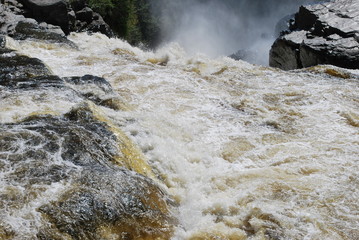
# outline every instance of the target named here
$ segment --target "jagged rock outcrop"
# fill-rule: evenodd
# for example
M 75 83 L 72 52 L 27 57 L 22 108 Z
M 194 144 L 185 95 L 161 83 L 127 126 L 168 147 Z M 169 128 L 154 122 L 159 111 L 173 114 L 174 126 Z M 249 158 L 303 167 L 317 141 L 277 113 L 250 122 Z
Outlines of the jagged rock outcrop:
M 55 43 L 62 43 L 75 48 L 77 47 L 74 43 L 67 39 L 64 33 L 60 27 L 43 22 L 39 23 L 34 19 L 30 18 L 26 18 L 22 15 L 18 15 L 11 11 L 10 7 L 0 3 L 0 35 L 7 35 L 17 40 L 34 39 L 38 40 L 42 40 Z
M 335 0 L 329 2 L 305 6 L 300 7 L 299 11 L 295 16 L 295 20 L 287 33 L 277 39 L 273 45 L 270 52 L 270 66 L 277 67 L 286 70 L 307 67 L 319 64 L 330 64 L 345 68 L 355 69 L 359 69 L 359 2 L 354 0 Z
M 72 31 L 82 32 L 83 31 L 96 32 L 100 32 L 112 38 L 114 35 L 112 31 L 99 14 L 94 12 L 92 9 L 88 8 L 84 1 L 78 0 L 69 1 L 63 0 L 18 0 L 23 4 L 27 14 L 25 15 L 28 17 L 33 18 L 40 22 L 44 22 L 58 26 L 63 30 L 65 34 L 69 34 Z
M 66 1 L 62 0 L 17 0 L 23 5 L 26 10 L 26 17 L 33 18 L 40 22 L 44 22 L 55 25 L 60 26 L 63 31 L 67 34 L 71 31 L 70 30 L 68 12 L 68 5 Z
M 0 6 L 0 13 L 1 17 L 0 24 L 1 31 L 11 36 L 18 32 L 15 29 L 18 22 L 25 22 L 28 24 L 32 23 L 31 29 L 36 29 L 37 33 L 40 29 L 42 31 L 59 34 L 63 37 L 71 32 L 100 32 L 110 37 L 114 37 L 114 34 L 110 28 L 99 14 L 89 9 L 83 0 L 74 0 L 70 1 L 62 0 L 2 0 Z M 29 33 L 26 33 L 21 36 L 25 36 Z M 48 35 L 45 40 L 49 39 Z
M 68 12 L 71 24 L 70 29 L 71 31 L 82 32 L 86 31 L 89 32 L 99 32 L 104 34 L 110 37 L 114 37 L 115 35 L 110 26 L 106 23 L 101 15 L 90 8 L 88 6 L 84 0 L 74 0 L 69 2 L 69 7 L 70 11 Z

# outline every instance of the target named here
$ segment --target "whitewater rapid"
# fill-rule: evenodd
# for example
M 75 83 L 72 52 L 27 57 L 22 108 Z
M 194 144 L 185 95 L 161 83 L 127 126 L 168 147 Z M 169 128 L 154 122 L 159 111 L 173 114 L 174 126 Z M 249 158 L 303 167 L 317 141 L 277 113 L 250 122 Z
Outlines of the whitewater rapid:
M 329 66 L 322 66 L 287 72 L 267 67 L 257 66 L 223 57 L 214 59 L 201 55 L 187 55 L 178 44 L 170 44 L 154 52 L 147 52 L 133 47 L 119 39 L 110 39 L 100 34 L 73 34 L 68 38 L 79 46 L 78 50 L 64 46 L 29 41 L 17 42 L 9 40 L 9 44 L 20 53 L 43 60 L 57 76 L 64 77 L 90 74 L 102 77 L 109 81 L 125 106 L 121 112 L 102 107 L 103 112 L 124 130 L 143 151 L 149 164 L 153 168 L 158 182 L 172 197 L 178 206 L 172 210 L 179 223 L 172 239 L 359 239 L 359 177 L 359 98 L 358 94 L 359 78 L 356 72 Z M 35 104 L 24 96 L 19 96 L 17 104 L 11 107 L 5 102 L 0 106 L 2 113 L 0 120 L 4 123 L 21 119 L 33 112 L 51 111 L 60 114 L 67 112 L 76 104 L 53 99 L 44 99 L 43 104 Z

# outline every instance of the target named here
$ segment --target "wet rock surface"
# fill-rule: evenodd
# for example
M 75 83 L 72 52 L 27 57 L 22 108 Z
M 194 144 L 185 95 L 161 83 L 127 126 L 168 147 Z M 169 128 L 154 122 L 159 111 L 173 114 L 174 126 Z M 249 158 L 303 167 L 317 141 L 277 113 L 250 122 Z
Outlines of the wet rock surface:
M 74 48 L 78 47 L 74 43 L 68 40 L 60 28 L 55 26 L 44 23 L 39 24 L 35 21 L 33 21 L 28 19 L 24 21 L 19 21 L 16 26 L 14 34 L 9 35 L 17 40 L 23 40 L 27 39 L 42 40 L 49 42 L 56 43 L 62 43 Z
M 0 49 L 0 85 L 5 86 L 11 87 L 15 87 L 18 83 L 18 82 L 23 81 L 30 78 L 42 76 L 47 75 L 51 75 L 51 72 L 46 66 L 43 62 L 38 59 L 20 55 L 14 51 L 9 49 L 3 48 L 5 49 Z
M 61 78 L 55 75 L 41 60 L 25 56 L 6 48 L 6 38 L 1 36 L 0 61 L 0 102 L 3 107 L 21 109 L 22 116 L 6 123 L 0 124 L 0 204 L 0 239 L 169 239 L 175 222 L 169 209 L 170 198 L 152 179 L 153 175 L 141 152 L 118 126 L 110 121 L 106 117 L 94 103 L 118 110 L 122 109 L 115 103 L 118 97 L 106 79 L 90 75 Z M 57 101 L 70 106 L 75 105 L 72 110 L 63 115 L 50 110 L 46 113 L 46 104 Z M 24 108 L 31 104 L 39 107 L 42 112 L 33 112 L 23 115 Z M 11 224 L 15 216 L 17 225 Z
M 2 88 L 13 91 L 29 91 L 31 92 L 26 94 L 38 94 L 37 92 L 43 90 L 49 93 L 56 90 L 60 90 L 68 93 L 68 96 L 73 96 L 70 98 L 81 98 L 84 100 L 89 100 L 97 104 L 116 110 L 126 110 L 126 107 L 119 97 L 113 90 L 111 85 L 103 78 L 95 76 L 89 75 L 61 78 L 53 74 L 51 71 L 41 60 L 20 55 L 15 51 L 7 48 L 0 48 L 0 88 Z
M 48 41 L 48 42 L 65 44 L 70 46 L 76 48 L 75 44 L 66 38 L 64 33 L 59 26 L 48 24 L 44 22 L 39 23 L 35 20 L 31 18 L 26 18 L 22 15 L 18 15 L 11 10 L 11 7 L 1 4 L 0 5 L 0 34 L 9 36 L 17 40 L 23 40 L 28 39 Z
M 270 66 L 276 67 L 287 70 L 312 66 L 320 64 L 329 64 L 352 69 L 359 69 L 359 19 L 358 15 L 359 7 L 359 2 L 351 0 L 336 0 L 328 2 L 300 7 L 299 11 L 295 16 L 295 20 L 285 34 L 277 39 L 273 45 L 270 52 Z
M 90 9 L 81 1 L 71 1 L 71 5 L 68 1 L 58 0 L 39 1 L 35 0 L 4 0 L 0 6 L 0 33 L 11 37 L 18 40 L 30 39 L 41 40 L 57 43 L 63 43 L 75 48 L 75 44 L 68 40 L 66 37 L 71 31 L 80 32 L 100 32 L 110 37 L 114 36 L 112 31 L 99 14 L 94 12 Z M 77 9 L 73 10 L 72 4 Z
M 69 20 L 67 12 L 67 5 L 66 1 L 60 0 L 19 0 L 23 5 L 26 10 L 26 15 L 24 16 L 35 19 L 40 22 L 44 22 L 55 25 L 60 26 L 63 31 L 67 34 L 70 32 L 69 24 Z
M 258 57 L 257 53 L 255 51 L 247 50 L 238 50 L 237 52 L 230 55 L 228 57 L 233 59 L 236 60 L 242 60 L 250 62 L 255 62 L 255 61 Z
M 78 92 L 81 96 L 99 105 L 107 107 L 116 110 L 127 110 L 128 107 L 123 103 L 117 94 L 113 91 L 112 87 L 109 82 L 105 79 L 97 76 L 89 75 L 85 75 L 80 77 L 76 76 L 72 77 L 67 77 L 63 78 L 67 85 Z
M 95 32 L 99 32 L 104 34 L 109 37 L 114 37 L 115 35 L 109 26 L 104 20 L 101 15 L 95 12 L 90 8 L 82 1 L 78 0 L 80 1 L 75 1 L 71 2 L 72 11 L 68 12 L 71 21 L 70 28 L 71 31 L 81 32 L 86 31 L 91 33 Z
M 92 10 L 93 9 L 88 8 L 84 1 L 78 0 L 74 1 L 56 0 L 47 0 L 43 1 L 35 0 L 19 0 L 24 6 L 25 11 L 27 17 L 35 19 L 40 22 L 44 22 L 58 26 L 63 30 L 65 34 L 69 34 L 72 31 L 77 31 L 100 32 L 112 38 L 114 35 L 110 28 L 104 21 L 100 15 Z
M 1 125 L 0 140 L 0 162 L 2 171 L 12 169 L 1 176 L 3 183 L 0 198 L 1 212 L 0 237 L 16 237 L 21 238 L 24 233 L 20 230 L 8 226 L 5 230 L 1 228 L 8 225 L 14 208 L 25 209 L 22 218 L 26 215 L 28 223 L 39 228 L 32 229 L 27 237 L 43 239 L 107 239 L 111 236 L 120 239 L 125 236 L 129 239 L 153 239 L 157 237 L 165 238 L 170 234 L 173 221 L 167 205 L 170 198 L 149 178 L 119 166 L 118 158 L 124 158 L 121 148 L 122 143 L 111 130 L 107 124 L 97 119 L 94 112 L 88 104 L 82 104 L 64 116 L 38 115 L 32 116 L 21 122 Z M 52 196 L 46 196 L 50 191 Z
M 93 89 L 93 88 L 97 88 L 105 93 L 112 93 L 113 91 L 111 85 L 103 78 L 91 75 L 85 75 L 81 77 L 76 76 L 74 77 L 65 77 L 64 79 L 65 81 L 73 86 L 83 87 L 88 86 Z M 83 93 L 86 94 L 86 92 L 87 91 L 83 90 Z

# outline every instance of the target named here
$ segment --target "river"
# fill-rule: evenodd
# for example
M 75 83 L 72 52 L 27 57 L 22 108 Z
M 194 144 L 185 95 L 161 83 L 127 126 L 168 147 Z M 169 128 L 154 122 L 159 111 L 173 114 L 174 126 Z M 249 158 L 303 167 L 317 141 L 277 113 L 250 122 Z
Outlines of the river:
M 122 101 L 124 108 L 118 111 L 101 107 L 107 118 L 120 125 L 123 131 L 140 147 L 153 171 L 157 182 L 168 192 L 177 204 L 172 210 L 179 223 L 173 234 L 174 239 L 359 239 L 359 179 L 359 98 L 358 94 L 359 78 L 358 72 L 327 66 L 319 66 L 301 70 L 285 71 L 230 59 L 226 57 L 210 58 L 200 54 L 189 55 L 177 43 L 171 43 L 154 52 L 140 50 L 119 39 L 110 39 L 100 34 L 72 33 L 69 38 L 79 46 L 79 50 L 63 46 L 32 41 L 10 42 L 11 46 L 23 54 L 43 60 L 55 74 L 64 77 L 90 74 L 103 77 L 109 81 Z M 69 111 L 77 102 L 70 100 L 45 99 L 40 105 L 22 95 L 16 105 L 5 102 L 1 107 L 1 123 L 11 122 L 25 117 L 34 112 L 49 111 L 59 114 Z

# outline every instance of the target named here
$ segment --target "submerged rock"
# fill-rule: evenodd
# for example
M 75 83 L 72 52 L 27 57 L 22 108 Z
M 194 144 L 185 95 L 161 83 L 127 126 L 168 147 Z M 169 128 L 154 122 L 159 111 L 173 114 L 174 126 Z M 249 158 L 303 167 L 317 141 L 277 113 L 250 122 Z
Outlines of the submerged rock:
M 287 70 L 312 66 L 319 64 L 329 64 L 341 67 L 355 69 L 359 69 L 359 18 L 358 14 L 359 8 L 359 2 L 350 0 L 335 0 L 330 2 L 311 5 L 301 7 L 295 16 L 295 20 L 287 34 L 278 38 L 273 45 L 270 52 L 270 66 L 276 67 Z
M 97 89 L 102 91 L 105 93 L 112 93 L 113 91 L 111 85 L 104 78 L 96 76 L 90 75 L 83 75 L 85 76 L 77 77 L 79 76 L 71 77 L 65 77 L 64 79 L 65 81 L 73 86 L 84 87 L 90 88 L 92 89 L 97 88 Z M 87 93 L 86 89 L 82 89 L 82 93 L 85 94 Z
M 38 90 L 48 90 L 47 95 L 51 93 L 50 89 L 61 89 L 63 93 L 67 92 L 67 96 L 72 96 L 71 99 L 78 98 L 89 100 L 97 104 L 116 110 L 128 110 L 128 107 L 113 90 L 111 85 L 103 78 L 90 75 L 85 75 L 81 77 L 67 77 L 63 78 L 53 75 L 52 71 L 40 60 L 35 58 L 31 58 L 23 55 L 19 55 L 16 51 L 4 48 L 0 48 L 0 86 L 9 90 L 23 91 L 26 90 L 32 90 L 28 95 L 32 94 L 36 95 Z M 6 38 L 1 38 L 4 43 Z M 61 94 L 54 94 L 61 96 Z
M 233 59 L 236 60 L 242 60 L 253 63 L 254 61 L 255 63 L 258 57 L 258 55 L 255 51 L 247 50 L 238 50 L 237 52 L 230 55 L 228 57 Z
M 15 51 L 8 49 L 4 48 L 0 50 L 0 85 L 10 87 L 15 87 L 22 82 L 28 79 L 46 75 L 51 75 L 51 72 L 41 60 L 17 54 Z
M 81 96 L 99 105 L 107 107 L 116 110 L 128 110 L 129 108 L 119 97 L 113 90 L 111 84 L 105 79 L 97 76 L 89 75 L 85 75 L 80 77 L 76 76 L 72 77 L 67 77 L 63 78 L 67 84 L 69 86 L 76 91 L 81 94 Z
M 0 147 L 1 183 L 2 181 L 0 200 L 1 209 L 0 238 L 11 238 L 15 236 L 20 239 L 24 238 L 53 239 L 169 239 L 174 221 L 168 208 L 169 198 L 150 178 L 130 170 L 133 169 L 145 175 L 149 173 L 145 162 L 130 156 L 129 152 L 133 155 L 139 154 L 132 148 L 128 138 L 119 137 L 119 129 L 115 129 L 110 123 L 106 123 L 94 106 L 87 103 L 79 106 L 64 116 L 36 115 L 30 117 L 21 122 L 1 125 L 0 140 Z M 27 226 L 14 228 L 11 224 L 13 216 L 23 222 Z M 137 165 L 143 165 L 139 169 Z

